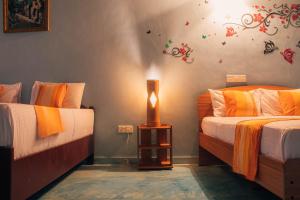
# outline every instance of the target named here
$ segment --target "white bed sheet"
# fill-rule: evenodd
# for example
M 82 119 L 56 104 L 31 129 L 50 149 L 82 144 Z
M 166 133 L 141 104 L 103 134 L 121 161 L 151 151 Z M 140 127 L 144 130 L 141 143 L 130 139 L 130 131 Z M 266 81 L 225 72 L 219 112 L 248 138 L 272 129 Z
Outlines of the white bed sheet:
M 266 156 L 283 162 L 289 159 L 300 158 L 300 120 L 292 120 L 290 121 L 283 121 L 273 122 L 268 124 L 264 126 L 262 134 L 261 145 L 261 153 Z M 234 144 L 235 132 L 236 124 L 241 121 L 246 120 L 254 119 L 275 118 L 299 118 L 299 116 L 277 116 L 267 117 L 205 117 L 202 122 L 202 129 L 205 134 L 223 141 L 230 144 Z
M 94 118 L 94 112 L 90 109 L 68 109 L 60 108 L 60 112 L 64 129 L 63 133 L 45 138 L 39 138 L 37 134 L 37 123 L 35 111 L 33 105 L 21 104 L 0 104 L 0 146 L 5 147 L 14 147 L 14 160 L 19 159 L 26 156 L 70 142 L 84 137 L 93 134 Z

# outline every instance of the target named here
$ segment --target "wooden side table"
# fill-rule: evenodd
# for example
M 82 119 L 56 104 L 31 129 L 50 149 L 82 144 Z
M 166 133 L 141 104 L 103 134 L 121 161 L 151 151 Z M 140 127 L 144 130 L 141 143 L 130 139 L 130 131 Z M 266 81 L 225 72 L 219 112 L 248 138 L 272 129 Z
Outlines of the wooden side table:
M 163 124 L 160 126 L 153 127 L 142 124 L 137 127 L 137 147 L 138 169 L 173 169 L 172 134 L 172 126 L 167 124 Z

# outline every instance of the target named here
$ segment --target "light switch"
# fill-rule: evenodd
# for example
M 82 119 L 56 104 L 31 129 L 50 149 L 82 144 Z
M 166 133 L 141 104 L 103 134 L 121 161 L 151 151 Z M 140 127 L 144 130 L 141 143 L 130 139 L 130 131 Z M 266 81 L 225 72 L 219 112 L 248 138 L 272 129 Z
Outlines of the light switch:
M 247 83 L 247 75 L 233 75 L 229 74 L 231 75 L 226 75 L 226 82 L 229 83 Z

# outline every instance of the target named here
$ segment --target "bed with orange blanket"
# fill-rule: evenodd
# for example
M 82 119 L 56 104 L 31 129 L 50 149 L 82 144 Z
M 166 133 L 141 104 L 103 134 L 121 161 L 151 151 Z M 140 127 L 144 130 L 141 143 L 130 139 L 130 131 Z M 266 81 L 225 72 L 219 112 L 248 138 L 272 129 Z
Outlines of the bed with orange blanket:
M 0 199 L 14 199 L 12 200 L 26 199 L 86 159 L 89 163 L 93 162 L 93 137 L 94 115 L 93 109 L 83 109 L 57 108 L 20 104 L 0 104 Z
M 255 181 L 264 187 L 283 199 L 300 199 L 300 174 L 299 170 L 300 164 L 300 122 L 299 116 L 270 117 L 213 117 L 213 112 L 211 100 L 209 92 L 199 96 L 198 102 L 199 120 L 199 165 L 219 164 L 220 160 L 233 167 L 234 172 L 241 174 L 250 180 Z M 242 86 L 244 87 L 227 88 L 222 90 L 238 90 L 247 91 L 259 88 L 272 89 L 287 89 L 289 88 L 270 86 Z M 251 146 L 250 151 L 245 146 Z

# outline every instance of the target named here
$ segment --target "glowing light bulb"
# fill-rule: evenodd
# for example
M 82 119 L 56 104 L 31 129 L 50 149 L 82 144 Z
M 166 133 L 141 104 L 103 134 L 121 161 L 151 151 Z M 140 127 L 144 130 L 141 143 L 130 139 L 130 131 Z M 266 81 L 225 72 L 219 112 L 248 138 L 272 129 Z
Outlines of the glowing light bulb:
M 157 102 L 157 98 L 154 92 L 153 91 L 150 97 L 150 101 L 153 109 L 154 107 L 155 109 L 155 106 Z

